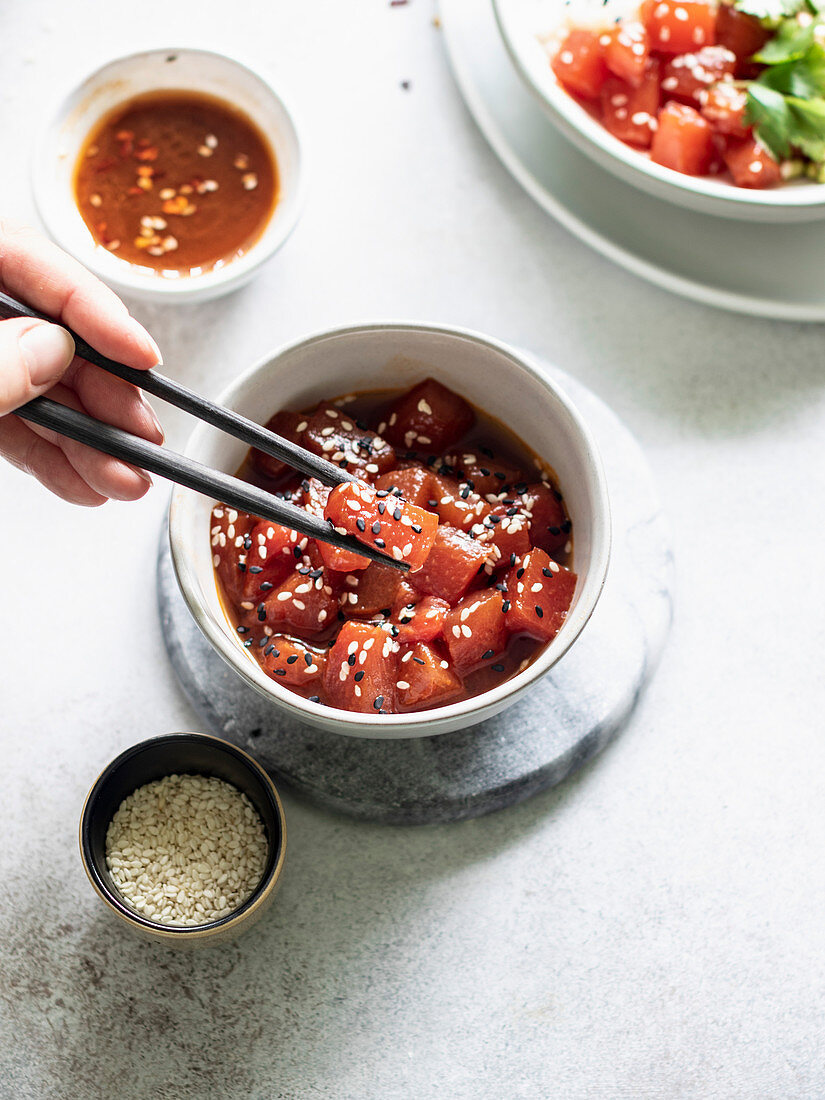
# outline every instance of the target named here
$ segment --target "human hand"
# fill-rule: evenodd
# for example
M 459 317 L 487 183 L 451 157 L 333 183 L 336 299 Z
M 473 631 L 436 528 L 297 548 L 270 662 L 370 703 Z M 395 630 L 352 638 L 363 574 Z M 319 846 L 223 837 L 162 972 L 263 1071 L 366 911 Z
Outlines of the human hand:
M 139 389 L 74 356 L 73 338 L 59 325 L 22 318 L 0 321 L 0 454 L 65 500 L 88 506 L 98 506 L 108 499 L 133 500 L 143 496 L 151 484 L 149 475 L 113 458 L 14 416 L 12 411 L 34 397 L 47 393 L 50 398 L 158 444 L 163 442 L 163 429 Z M 80 264 L 31 229 L 0 219 L 0 286 L 26 304 L 64 322 L 106 356 L 138 369 L 148 369 L 160 363 L 160 353 L 153 339 L 131 315 L 117 296 Z

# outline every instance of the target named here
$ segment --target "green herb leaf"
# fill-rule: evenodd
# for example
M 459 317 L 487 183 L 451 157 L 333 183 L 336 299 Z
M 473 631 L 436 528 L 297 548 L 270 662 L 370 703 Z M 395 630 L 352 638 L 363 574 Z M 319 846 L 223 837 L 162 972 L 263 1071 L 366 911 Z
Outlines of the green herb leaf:
M 738 11 L 751 16 L 757 19 L 777 23 L 784 18 L 792 17 L 807 6 L 805 0 L 735 0 L 734 7 Z
M 759 77 L 757 82 L 762 85 L 771 88 L 784 94 L 806 99 L 825 95 L 825 49 L 817 43 L 813 43 L 805 55 L 798 60 L 775 65 L 765 70 Z
M 757 82 L 753 82 L 748 86 L 745 119 L 746 123 L 753 125 L 758 138 L 776 160 L 786 159 L 790 154 L 790 144 L 788 135 L 792 127 L 792 115 L 784 95 Z
M 786 101 L 793 123 L 789 136 L 790 143 L 798 148 L 807 156 L 816 161 L 825 160 L 825 99 L 820 98 L 803 100 L 793 97 L 786 97 Z
M 754 55 L 754 60 L 767 65 L 773 65 L 798 60 L 805 56 L 814 43 L 814 22 L 806 26 L 801 26 L 794 20 L 787 20 L 782 23 L 774 37 L 768 40 L 759 52 Z

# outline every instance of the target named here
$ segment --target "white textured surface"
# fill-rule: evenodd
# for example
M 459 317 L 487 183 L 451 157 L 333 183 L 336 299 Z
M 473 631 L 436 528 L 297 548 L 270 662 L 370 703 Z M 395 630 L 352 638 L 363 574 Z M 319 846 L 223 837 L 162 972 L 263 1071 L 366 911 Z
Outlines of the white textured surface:
M 154 541 L 167 493 L 159 486 L 144 503 L 82 513 L 53 500 L 20 474 L 3 469 L 2 719 L 4 837 L 0 873 L 0 1096 L 12 1098 L 348 1098 L 810 1097 L 825 1094 L 821 1022 L 825 1005 L 825 773 L 822 556 L 825 402 L 821 328 L 750 320 L 680 301 L 614 268 L 548 220 L 497 165 L 456 96 L 426 0 L 391 10 L 385 1 L 251 2 L 229 14 L 224 5 L 112 4 L 31 0 L 3 12 L 0 187 L 4 212 L 30 214 L 24 163 L 32 129 L 59 81 L 131 47 L 182 41 L 248 52 L 291 88 L 313 146 L 312 190 L 303 221 L 271 267 L 248 289 L 216 306 L 139 311 L 162 343 L 169 371 L 209 393 L 274 344 L 335 322 L 402 315 L 474 326 L 541 352 L 603 396 L 635 431 L 651 459 L 674 529 L 679 579 L 675 628 L 658 674 L 626 734 L 570 783 L 511 810 L 462 825 L 403 830 L 353 823 L 288 799 L 289 855 L 281 893 L 268 919 L 237 944 L 213 954 L 178 955 L 127 937 L 109 918 L 85 881 L 76 852 L 75 828 L 86 789 L 113 754 L 147 734 L 191 727 L 194 721 L 165 660 L 154 607 Z M 183 443 L 186 418 L 163 408 L 172 445 Z

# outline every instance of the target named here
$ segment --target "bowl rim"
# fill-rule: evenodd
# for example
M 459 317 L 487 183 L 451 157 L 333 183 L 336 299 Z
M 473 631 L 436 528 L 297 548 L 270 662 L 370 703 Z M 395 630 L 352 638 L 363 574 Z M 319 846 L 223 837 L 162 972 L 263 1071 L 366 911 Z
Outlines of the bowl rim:
M 583 444 L 590 488 L 594 498 L 594 540 L 588 572 L 589 597 L 587 603 L 577 605 L 575 618 L 567 621 L 561 631 L 525 669 L 486 692 L 446 706 L 418 712 L 385 715 L 351 712 L 312 702 L 282 687 L 265 675 L 250 656 L 242 652 L 196 598 L 199 586 L 177 531 L 178 517 L 185 498 L 183 488 L 174 487 L 169 510 L 168 527 L 172 563 L 182 595 L 199 628 L 219 655 L 255 689 L 300 721 L 337 727 L 336 731 L 348 735 L 386 739 L 430 736 L 455 727 L 455 721 L 481 710 L 493 713 L 522 695 L 570 649 L 590 618 L 603 590 L 609 563 L 612 535 L 608 488 L 602 462 L 592 433 L 563 388 L 546 376 L 527 355 L 494 338 L 465 327 L 415 321 L 384 320 L 354 323 L 317 331 L 284 344 L 260 358 L 221 392 L 216 401 L 231 408 L 236 395 L 264 368 L 293 353 L 339 337 L 403 331 L 468 340 L 504 357 L 516 371 L 521 371 L 551 393 Z M 215 429 L 199 423 L 188 440 L 184 453 L 192 457 L 202 439 Z
M 692 198 L 696 207 L 707 213 L 715 212 L 724 217 L 721 206 L 727 206 L 730 214 L 735 207 L 755 213 L 773 213 L 810 210 L 812 214 L 825 205 L 825 185 L 810 181 L 796 187 L 781 185 L 775 189 L 749 189 L 709 177 L 695 177 L 669 169 L 650 160 L 643 152 L 628 145 L 613 135 L 567 92 L 560 86 L 548 63 L 547 70 L 550 76 L 545 83 L 536 79 L 532 65 L 523 57 L 525 45 L 509 11 L 513 0 L 491 0 L 499 32 L 508 54 L 522 82 L 538 101 L 552 121 L 583 151 L 604 167 L 608 167 L 599 154 L 605 155 L 612 164 L 611 169 L 629 182 L 662 198 L 666 189 L 684 193 L 686 203 Z M 672 195 L 670 201 L 679 203 L 679 199 Z M 632 179 L 638 173 L 643 179 Z
M 96 893 L 113 913 L 144 931 L 167 938 L 203 938 L 225 930 L 238 922 L 245 922 L 263 906 L 280 879 L 286 856 L 287 832 L 285 815 L 280 796 L 269 774 L 251 755 L 233 743 L 213 735 L 193 731 L 164 734 L 146 739 L 125 749 L 102 769 L 85 798 L 79 821 L 78 837 L 81 859 L 85 873 Z M 221 752 L 228 751 L 262 782 L 272 802 L 279 825 L 279 837 L 272 866 L 244 903 L 225 917 L 194 926 L 180 926 L 164 924 L 143 916 L 130 908 L 106 882 L 91 854 L 88 835 L 95 801 L 106 783 L 114 774 L 147 749 L 159 743 L 187 742 L 195 739 Z
M 306 201 L 307 151 L 302 126 L 294 108 L 251 60 L 237 53 L 193 46 L 160 45 L 121 54 L 104 61 L 59 91 L 44 114 L 33 141 L 29 163 L 30 186 L 37 215 L 51 238 L 102 280 L 124 292 L 159 300 L 183 300 L 210 296 L 242 284 L 286 242 L 298 223 Z M 280 193 L 262 233 L 245 254 L 216 271 L 207 272 L 194 278 L 162 279 L 138 274 L 128 262 L 119 263 L 114 271 L 100 263 L 102 255 L 98 246 L 92 242 L 85 248 L 76 248 L 63 229 L 63 221 L 54 208 L 55 182 L 39 168 L 54 156 L 53 134 L 67 115 L 69 106 L 85 87 L 107 71 L 137 59 L 165 54 L 181 54 L 213 58 L 245 72 L 257 82 L 283 113 L 296 153 L 294 179 L 287 198 Z M 279 164 L 271 134 L 253 118 L 253 123 L 266 139 L 275 162 Z M 277 216 L 280 222 L 279 232 L 269 233 Z M 227 97 L 210 93 L 213 98 L 221 100 Z M 127 102 L 135 96 L 125 96 L 121 102 Z

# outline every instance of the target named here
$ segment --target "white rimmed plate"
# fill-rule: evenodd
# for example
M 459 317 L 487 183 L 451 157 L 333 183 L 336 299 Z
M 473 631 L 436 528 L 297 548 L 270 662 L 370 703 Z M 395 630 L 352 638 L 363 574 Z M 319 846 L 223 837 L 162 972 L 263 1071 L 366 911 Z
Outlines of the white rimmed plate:
M 671 291 L 704 303 L 749 314 L 799 321 L 825 321 L 825 222 L 794 225 L 758 225 L 689 211 L 644 194 L 601 169 L 562 136 L 518 78 L 499 35 L 491 3 L 478 0 L 441 0 L 440 10 L 449 60 L 464 101 L 498 158 L 535 201 L 575 235 L 631 272 Z

